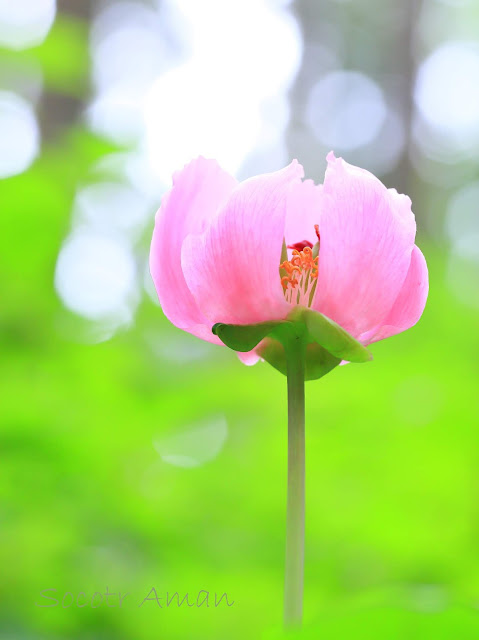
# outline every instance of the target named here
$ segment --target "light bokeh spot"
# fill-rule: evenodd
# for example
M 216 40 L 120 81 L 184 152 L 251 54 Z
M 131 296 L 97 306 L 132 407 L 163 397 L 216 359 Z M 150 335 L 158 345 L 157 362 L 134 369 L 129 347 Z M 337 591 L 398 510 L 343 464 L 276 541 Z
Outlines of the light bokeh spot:
M 134 257 L 128 245 L 117 239 L 86 230 L 76 230 L 66 241 L 59 254 L 55 275 L 55 286 L 60 297 L 67 308 L 76 313 L 92 320 L 108 317 L 117 317 L 119 322 L 126 322 L 130 319 L 136 288 L 136 267 Z
M 22 173 L 29 167 L 39 152 L 40 134 L 38 124 L 33 109 L 29 103 L 16 94 L 8 92 L 0 92 L 0 178 L 4 178 Z
M 474 235 L 479 235 L 479 180 L 464 186 L 453 195 L 448 204 L 446 220 L 446 230 L 450 239 L 455 244 L 463 242 L 463 239 Z
M 191 55 L 185 63 L 161 75 L 154 83 L 145 103 L 145 145 L 150 163 L 160 178 L 167 183 L 173 171 L 181 167 L 192 158 L 200 154 L 216 158 L 223 167 L 233 173 L 237 173 L 248 154 L 271 144 L 271 136 L 276 139 L 284 133 L 286 122 L 283 118 L 265 119 L 265 104 L 273 98 L 281 99 L 290 86 L 299 66 L 301 54 L 301 42 L 296 22 L 289 13 L 273 8 L 264 2 L 234 1 L 227 3 L 211 0 L 202 4 L 186 0 L 177 3 L 191 37 Z M 266 142 L 263 137 L 263 127 L 269 130 Z M 268 35 L 268 46 L 264 46 L 266 31 Z
M 124 184 L 112 182 L 99 182 L 84 187 L 77 194 L 75 202 L 75 213 L 74 218 L 77 224 L 86 224 L 90 227 L 106 234 L 119 234 L 131 238 L 140 232 L 149 218 L 151 212 L 148 202 L 139 192 Z
M 288 9 L 289 2 L 272 2 L 268 0 L 206 0 L 201 3 L 190 0 L 166 0 L 149 7 L 129 2 L 103 6 L 95 18 L 91 34 L 91 50 L 96 93 L 87 111 L 87 119 L 92 129 L 120 144 L 129 144 L 143 157 L 158 184 L 168 185 L 174 172 L 198 155 L 216 158 L 224 168 L 234 174 L 253 170 L 267 160 L 276 159 L 275 169 L 284 158 L 284 135 L 289 119 L 287 94 L 301 63 L 302 41 L 297 22 Z
M 195 467 L 212 460 L 219 454 L 226 440 L 228 432 L 227 422 L 224 416 L 217 416 L 192 425 L 170 435 L 160 436 L 154 440 L 154 447 L 161 457 L 163 461 L 175 466 L 184 467 Z
M 476 41 L 471 43 L 458 41 L 445 43 L 434 50 L 420 65 L 417 75 L 414 97 L 419 113 L 428 125 L 449 139 L 449 143 L 465 148 L 479 141 L 479 45 Z
M 353 71 L 333 71 L 322 78 L 313 87 L 310 93 L 306 109 L 306 119 L 318 140 L 327 147 L 338 150 L 353 150 L 372 142 L 379 133 L 387 115 L 387 109 L 381 88 L 369 77 L 361 73 Z
M 463 236 L 454 243 L 448 260 L 447 277 L 447 282 L 451 291 L 456 299 L 466 306 L 479 310 L 479 232 L 475 232 Z
M 54 21 L 56 12 L 56 0 L 0 0 L 0 45 L 9 48 L 16 50 L 27 48 L 40 44 L 46 37 Z

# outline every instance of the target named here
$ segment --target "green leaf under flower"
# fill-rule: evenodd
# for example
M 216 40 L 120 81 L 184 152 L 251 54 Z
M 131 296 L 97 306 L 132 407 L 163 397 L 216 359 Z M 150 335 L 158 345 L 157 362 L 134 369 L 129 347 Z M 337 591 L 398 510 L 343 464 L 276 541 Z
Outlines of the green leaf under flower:
M 305 380 L 313 380 L 318 379 L 327 374 L 341 362 L 341 358 L 336 358 L 325 349 L 316 343 L 313 342 L 306 344 L 305 355 Z M 286 350 L 282 343 L 275 339 L 269 338 L 265 338 L 256 350 L 259 356 L 280 372 L 287 376 Z
M 297 306 L 289 315 L 288 318 L 291 322 L 300 322 L 304 324 L 312 340 L 324 348 L 335 357 L 352 362 L 361 363 L 372 360 L 372 356 L 371 352 L 346 331 L 342 327 L 326 316 L 316 311 Z
M 218 323 L 214 325 L 212 330 L 226 346 L 236 351 L 247 352 L 257 348 L 257 353 L 279 371 L 286 374 L 286 350 L 291 339 L 301 339 L 305 346 L 305 380 L 317 379 L 330 371 L 343 360 L 359 363 L 366 362 L 372 359 L 372 354 L 367 349 L 340 326 L 322 314 L 313 310 L 298 306 L 293 309 L 286 320 L 260 323 L 248 325 L 237 325 Z
M 224 344 L 235 351 L 246 352 L 253 350 L 265 337 L 275 335 L 280 337 L 282 325 L 291 325 L 292 323 L 285 321 L 278 321 L 276 322 L 267 322 L 248 325 L 237 325 L 218 323 L 215 324 L 212 329 L 213 334 L 217 335 Z

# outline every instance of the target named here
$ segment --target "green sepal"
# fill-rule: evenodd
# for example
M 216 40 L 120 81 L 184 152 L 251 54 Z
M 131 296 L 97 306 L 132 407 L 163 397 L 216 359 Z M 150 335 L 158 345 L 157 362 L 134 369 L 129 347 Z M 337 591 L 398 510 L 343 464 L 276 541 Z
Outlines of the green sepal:
M 304 324 L 311 339 L 325 349 L 334 356 L 343 360 L 356 363 L 362 363 L 372 360 L 372 355 L 370 351 L 354 338 L 339 325 L 324 315 L 316 311 L 298 306 L 289 314 L 288 319 L 292 322 L 298 322 Z
M 327 374 L 341 362 L 341 358 L 337 358 L 316 343 L 312 342 L 306 345 L 305 356 L 305 381 L 318 379 Z M 286 354 L 283 344 L 277 340 L 272 338 L 266 338 L 256 350 L 257 354 L 263 359 L 280 372 L 287 376 Z
M 283 240 L 281 256 L 281 259 L 279 271 L 280 279 L 288 275 L 285 269 L 281 268 L 281 266 L 284 262 L 288 260 L 287 248 L 284 238 Z
M 213 334 L 217 335 L 224 344 L 235 351 L 246 352 L 250 351 L 256 347 L 264 338 L 271 335 L 280 338 L 287 332 L 294 330 L 293 324 L 288 321 L 277 321 L 275 322 L 267 322 L 248 325 L 235 325 L 219 323 L 215 324 L 212 329 Z
M 257 350 L 258 355 L 286 376 L 286 357 L 285 350 L 292 339 L 302 341 L 305 346 L 305 380 L 318 379 L 334 368 L 343 360 L 360 363 L 372 360 L 372 354 L 340 326 L 322 314 L 304 307 L 296 306 L 285 320 L 259 323 L 248 325 L 237 325 L 216 323 L 211 330 L 227 346 L 235 351 L 244 352 L 251 351 L 261 343 Z

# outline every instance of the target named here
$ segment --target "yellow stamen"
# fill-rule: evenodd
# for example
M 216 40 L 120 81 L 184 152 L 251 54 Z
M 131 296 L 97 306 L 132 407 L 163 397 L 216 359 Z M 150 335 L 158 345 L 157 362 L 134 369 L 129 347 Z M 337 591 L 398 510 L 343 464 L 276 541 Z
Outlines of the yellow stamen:
M 293 304 L 301 304 L 306 306 L 310 305 L 312 294 L 318 278 L 318 257 L 313 258 L 313 253 L 311 247 L 305 246 L 303 250 L 293 249 L 291 260 L 284 261 L 280 265 L 280 269 L 284 270 L 287 274 L 281 278 L 281 282 L 286 300 Z

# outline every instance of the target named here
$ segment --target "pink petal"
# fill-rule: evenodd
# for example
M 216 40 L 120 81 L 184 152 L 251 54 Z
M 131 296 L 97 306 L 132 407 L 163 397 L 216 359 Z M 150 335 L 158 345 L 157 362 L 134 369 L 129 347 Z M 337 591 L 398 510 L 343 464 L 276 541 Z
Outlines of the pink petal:
M 319 226 L 321 238 L 319 257 L 319 277 L 313 307 L 338 323 L 356 337 L 382 324 L 393 305 L 405 280 L 410 265 L 416 227 L 410 199 L 385 186 L 369 172 L 350 165 L 330 153 L 322 196 L 323 203 Z
M 170 321 L 177 326 L 211 342 L 221 343 L 211 332 L 211 323 L 204 317 L 186 284 L 181 267 L 181 247 L 185 237 L 190 233 L 201 233 L 216 214 L 220 206 L 227 198 L 237 183 L 235 179 L 220 168 L 216 161 L 199 157 L 191 162 L 173 176 L 173 187 L 164 197 L 156 218 L 150 253 L 150 269 L 163 311 Z
M 219 322 L 237 324 L 247 324 L 283 318 L 290 309 L 284 298 L 279 275 L 279 268 L 285 225 L 288 192 L 294 184 L 299 184 L 303 175 L 303 168 L 295 161 L 283 170 L 249 179 L 236 188 L 218 216 L 203 235 L 189 235 L 183 244 L 182 253 L 182 266 L 186 281 L 202 312 L 212 323 Z
M 250 366 L 251 366 L 257 363 L 260 359 L 260 358 L 253 349 L 252 351 L 246 352 L 237 352 L 238 357 L 245 365 Z
M 314 246 L 318 241 L 315 230 L 315 225 L 320 223 L 320 215 L 322 203 L 321 197 L 322 185 L 315 185 L 312 180 L 305 180 L 304 182 L 294 185 L 289 195 L 285 231 L 285 239 L 288 246 L 307 239 Z
M 428 295 L 428 270 L 424 256 L 418 247 L 414 245 L 410 265 L 406 279 L 394 304 L 384 321 L 383 325 L 372 332 L 372 336 L 365 334 L 359 337 L 360 341 L 367 344 L 381 340 L 406 330 L 415 325 L 422 315 Z

